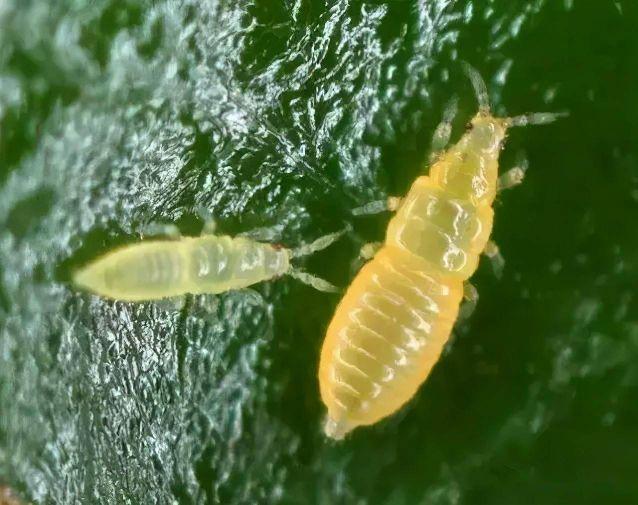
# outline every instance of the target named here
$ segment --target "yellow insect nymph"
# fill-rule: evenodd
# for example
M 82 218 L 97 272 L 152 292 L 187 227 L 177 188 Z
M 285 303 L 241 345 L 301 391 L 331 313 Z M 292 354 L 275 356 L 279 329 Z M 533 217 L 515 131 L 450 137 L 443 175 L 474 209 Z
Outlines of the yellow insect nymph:
M 322 291 L 337 291 L 331 284 L 291 265 L 292 258 L 309 254 L 327 247 L 340 236 L 342 232 L 324 236 L 311 243 L 292 250 L 240 236 L 235 237 L 206 234 L 199 237 L 180 237 L 175 240 L 152 240 L 126 246 L 108 253 L 75 272 L 73 279 L 74 285 L 104 297 L 127 301 L 140 301 L 155 300 L 187 294 L 217 293 L 242 288 L 287 274 Z
M 456 144 L 441 154 L 431 166 L 429 174 L 416 179 L 388 226 L 384 243 L 373 259 L 362 268 L 345 293 L 327 330 L 321 353 L 319 375 L 321 397 L 328 410 L 325 432 L 329 437 L 339 439 L 358 426 L 373 424 L 396 411 L 411 398 L 430 373 L 450 336 L 464 293 L 464 283 L 476 270 L 480 256 L 488 244 L 493 222 L 493 203 L 497 190 L 499 154 L 508 128 L 530 123 L 539 124 L 553 121 L 558 114 L 541 113 L 509 118 L 491 116 L 484 84 L 476 71 L 469 67 L 468 72 L 477 92 L 480 108 L 467 131 Z

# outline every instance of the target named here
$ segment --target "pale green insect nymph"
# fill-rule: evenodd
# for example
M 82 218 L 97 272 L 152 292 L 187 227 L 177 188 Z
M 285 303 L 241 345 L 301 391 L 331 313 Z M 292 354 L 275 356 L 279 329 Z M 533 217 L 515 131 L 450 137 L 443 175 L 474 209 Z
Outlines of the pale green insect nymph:
M 343 231 L 324 236 L 311 243 L 295 249 L 289 249 L 241 236 L 233 237 L 208 234 L 197 237 L 181 237 L 175 240 L 149 240 L 115 249 L 76 271 L 73 276 L 73 283 L 78 287 L 107 298 L 129 301 L 142 301 L 155 300 L 187 294 L 219 293 L 230 290 L 244 288 L 257 283 L 284 275 L 290 275 L 321 291 L 337 291 L 330 283 L 292 266 L 291 258 L 309 254 L 327 247 L 340 237 Z

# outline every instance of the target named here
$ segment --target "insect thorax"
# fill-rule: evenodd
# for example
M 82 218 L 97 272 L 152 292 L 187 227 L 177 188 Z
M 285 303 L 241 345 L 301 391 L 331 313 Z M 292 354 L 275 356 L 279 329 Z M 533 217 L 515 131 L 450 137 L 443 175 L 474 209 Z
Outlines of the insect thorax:
M 276 249 L 269 244 L 262 243 L 242 237 L 210 236 L 195 240 L 192 251 L 192 261 L 193 275 L 203 290 L 210 292 L 216 292 L 228 289 L 234 289 L 243 287 L 284 274 L 289 268 L 287 251 Z

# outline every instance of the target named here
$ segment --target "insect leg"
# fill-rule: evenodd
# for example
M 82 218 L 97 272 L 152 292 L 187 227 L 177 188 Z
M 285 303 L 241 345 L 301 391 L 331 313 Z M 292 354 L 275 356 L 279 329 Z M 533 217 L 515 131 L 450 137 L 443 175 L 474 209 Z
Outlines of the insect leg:
M 463 287 L 463 293 L 464 301 L 461 306 L 459 313 L 459 319 L 462 320 L 469 318 L 474 311 L 478 302 L 479 296 L 478 292 L 475 286 L 468 281 L 465 281 Z
M 373 258 L 381 247 L 383 246 L 383 242 L 370 242 L 364 244 L 361 248 L 358 256 L 353 259 L 351 263 L 351 273 L 354 274 L 360 270 L 363 264 Z
M 284 227 L 280 224 L 276 224 L 278 225 L 255 228 L 239 233 L 238 236 L 249 238 L 258 241 L 263 242 L 267 242 L 271 243 L 276 242 L 281 235 Z
M 204 221 L 204 224 L 200 235 L 214 235 L 216 230 L 216 222 L 212 214 L 209 210 L 202 206 L 197 206 L 197 212 L 198 216 Z
M 205 319 L 209 318 L 216 313 L 219 305 L 219 297 L 214 294 L 199 294 L 192 297 L 192 302 L 189 308 L 189 312 L 198 318 Z
M 522 182 L 528 167 L 528 160 L 521 154 L 519 154 L 517 165 L 507 171 L 500 176 L 497 181 L 497 191 L 500 192 L 518 185 Z
M 326 292 L 330 292 L 335 293 L 341 290 L 327 281 L 302 270 L 297 268 L 293 268 L 287 273 L 292 277 L 320 291 Z
M 371 242 L 365 244 L 361 247 L 359 257 L 367 261 L 368 260 L 372 259 L 383 245 L 383 242 Z
M 181 238 L 181 234 L 179 229 L 176 225 L 172 224 L 164 223 L 153 222 L 145 224 L 141 227 L 140 234 L 142 238 L 149 236 L 163 236 L 168 238 L 174 240 Z
M 182 296 L 177 296 L 166 298 L 161 299 L 156 301 L 155 304 L 159 309 L 168 312 L 177 312 L 181 311 L 184 307 L 186 303 L 186 295 L 180 295 Z
M 525 173 L 525 169 L 521 167 L 516 166 L 506 172 L 500 176 L 497 181 L 497 191 L 500 192 L 518 185 L 523 181 Z
M 212 219 L 205 222 L 201 232 L 201 235 L 214 235 L 216 230 L 216 222 Z
M 268 305 L 267 303 L 259 292 L 249 287 L 245 287 L 237 290 L 236 289 L 237 293 L 241 294 L 245 299 L 251 303 L 256 306 L 264 309 L 268 309 Z
M 494 273 L 497 279 L 501 279 L 505 264 L 505 260 L 501 253 L 499 248 L 495 242 L 490 240 L 487 243 L 483 251 L 484 254 L 490 259 Z
M 355 208 L 351 212 L 353 216 L 372 215 L 387 211 L 394 212 L 399 208 L 402 198 L 394 196 L 391 196 L 386 199 L 370 202 L 360 207 Z
M 328 234 L 317 239 L 309 244 L 304 244 L 290 251 L 293 258 L 308 255 L 326 248 L 340 238 L 347 230 L 347 228 L 339 232 Z
M 456 115 L 458 108 L 458 97 L 452 97 L 446 106 L 443 114 L 443 118 L 435 130 L 432 138 L 431 147 L 431 153 L 429 159 L 430 163 L 433 163 L 448 144 L 451 134 L 453 120 Z

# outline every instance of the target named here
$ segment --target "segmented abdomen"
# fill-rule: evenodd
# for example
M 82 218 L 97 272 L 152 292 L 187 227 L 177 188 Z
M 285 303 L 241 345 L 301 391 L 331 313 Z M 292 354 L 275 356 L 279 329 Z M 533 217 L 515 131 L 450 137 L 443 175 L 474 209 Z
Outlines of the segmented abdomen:
M 186 258 L 187 252 L 180 241 L 153 241 L 127 246 L 109 253 L 86 266 L 75 274 L 74 280 L 76 284 L 97 294 L 120 300 L 133 301 L 150 300 L 179 295 L 185 279 L 188 275 Z
M 412 397 L 437 360 L 454 324 L 462 294 L 462 281 L 452 280 L 436 273 L 428 273 L 428 265 L 421 259 L 398 248 L 385 246 L 358 274 L 340 304 L 328 329 L 321 356 L 319 376 L 322 399 L 328 408 L 329 421 L 326 426 L 327 433 L 337 439 L 356 426 L 371 424 L 392 413 Z
M 358 425 L 371 424 L 392 413 L 411 398 L 430 372 L 448 339 L 457 316 L 463 289 L 463 281 L 472 275 L 478 263 L 478 257 L 489 237 L 494 213 L 489 205 L 478 205 L 450 194 L 427 177 L 420 177 L 413 184 L 397 213 L 389 224 L 384 247 L 359 273 L 345 294 L 328 329 L 320 361 L 320 389 L 330 417 L 325 428 L 329 435 L 338 438 Z

